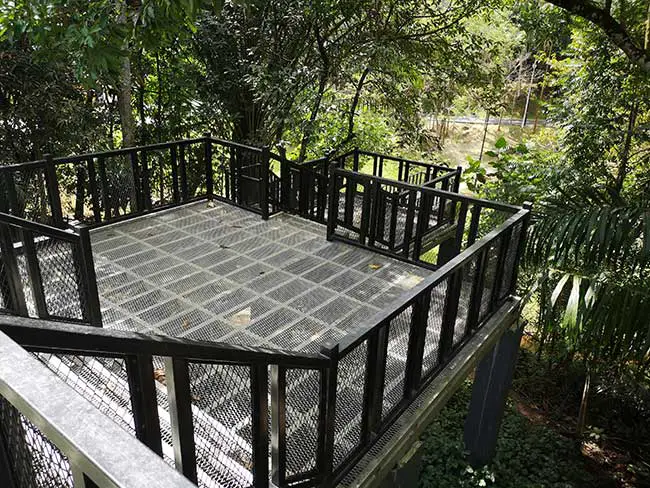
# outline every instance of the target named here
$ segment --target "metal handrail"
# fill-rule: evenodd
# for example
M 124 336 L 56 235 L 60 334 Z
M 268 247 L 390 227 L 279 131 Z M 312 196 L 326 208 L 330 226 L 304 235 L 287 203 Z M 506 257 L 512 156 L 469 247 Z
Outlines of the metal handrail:
M 153 486 L 164 488 L 189 488 L 195 486 L 112 420 L 79 395 L 29 353 L 4 334 L 0 332 L 0 394 L 45 436 L 69 460 L 75 487 L 92 486 L 130 488 Z M 4 487 L 13 488 L 12 479 L 0 479 Z M 5 471 L 12 472 L 12 466 L 0 466 L 0 475 Z M 25 442 L 29 444 L 30 440 L 25 437 Z

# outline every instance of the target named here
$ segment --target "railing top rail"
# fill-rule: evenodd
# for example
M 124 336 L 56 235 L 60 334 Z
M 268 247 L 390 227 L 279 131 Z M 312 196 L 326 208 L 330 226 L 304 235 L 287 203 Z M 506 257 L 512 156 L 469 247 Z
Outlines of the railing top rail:
M 424 182 L 423 184 L 424 186 L 431 185 L 438 183 L 445 180 L 450 179 L 454 177 L 459 173 L 460 169 L 456 169 L 456 170 L 444 174 L 430 180 Z
M 182 144 L 188 144 L 204 142 L 208 140 L 221 145 L 243 149 L 249 151 L 262 153 L 262 148 L 256 147 L 212 137 L 203 137 L 184 139 L 159 143 L 122 148 L 113 150 L 54 157 L 50 160 L 55 164 L 71 163 L 84 161 L 96 158 L 104 158 L 118 156 L 144 150 L 149 151 L 165 149 Z M 42 167 L 48 163 L 48 159 L 41 159 L 22 163 L 0 166 L 0 172 Z
M 131 487 L 156 486 L 162 488 L 189 488 L 195 486 L 134 437 L 80 396 L 39 361 L 4 334 L 0 332 L 0 394 L 43 432 L 70 460 L 72 469 L 77 469 L 86 474 L 100 487 Z
M 70 241 L 74 241 L 78 238 L 78 234 L 72 229 L 63 229 L 21 218 L 6 213 L 0 212 L 0 223 L 28 230 L 64 240 Z
M 338 343 L 338 348 L 341 355 L 355 347 L 366 338 L 373 329 L 383 322 L 396 316 L 408 306 L 423 291 L 434 287 L 472 259 L 484 248 L 491 243 L 509 228 L 524 220 L 531 210 L 521 208 L 518 212 L 470 246 L 464 251 L 440 267 L 416 286 L 405 292 L 388 307 L 361 323 L 357 328 L 344 336 Z
M 411 165 L 417 165 L 425 167 L 430 167 L 445 171 L 454 172 L 458 169 L 456 168 L 452 168 L 448 166 L 418 161 L 391 155 L 364 150 L 359 149 L 357 153 L 370 156 L 375 156 L 383 158 L 384 160 L 388 160 L 407 163 Z M 354 153 L 347 153 L 340 157 L 346 157 Z
M 183 338 L 174 338 L 101 328 L 94 328 L 66 323 L 12 316 L 0 316 L 0 330 L 8 335 L 22 346 L 31 350 L 67 353 L 112 356 L 120 356 L 136 354 L 148 354 L 156 356 L 176 357 L 190 360 L 212 362 L 278 364 L 299 368 L 318 368 L 328 366 L 328 360 L 321 355 L 258 347 L 196 341 Z
M 465 201 L 483 207 L 514 214 L 521 209 L 516 206 L 463 195 L 439 189 L 416 185 L 391 179 L 356 172 L 335 167 L 333 172 L 342 176 L 360 179 L 370 180 L 374 180 L 380 183 L 400 188 L 402 190 L 407 190 L 422 191 L 441 196 L 449 200 L 461 202 Z

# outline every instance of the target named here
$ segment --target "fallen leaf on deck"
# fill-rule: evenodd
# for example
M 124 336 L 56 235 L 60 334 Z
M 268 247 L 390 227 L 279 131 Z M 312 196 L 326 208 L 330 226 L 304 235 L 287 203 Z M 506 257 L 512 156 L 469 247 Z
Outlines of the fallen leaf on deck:
M 159 382 L 164 384 L 166 379 L 165 372 L 164 368 L 158 368 L 154 369 L 154 379 Z
M 184 329 L 188 329 L 190 326 L 189 320 L 188 319 L 184 319 L 182 323 L 182 328 Z
M 209 201 L 207 204 L 207 207 L 210 208 L 214 208 L 216 205 L 213 201 Z
M 246 326 L 250 323 L 251 319 L 251 307 L 248 307 L 236 313 L 230 317 L 230 321 L 233 325 L 242 327 Z
M 377 264 L 373 263 L 369 265 L 370 269 L 375 270 L 379 269 L 383 266 L 381 264 Z

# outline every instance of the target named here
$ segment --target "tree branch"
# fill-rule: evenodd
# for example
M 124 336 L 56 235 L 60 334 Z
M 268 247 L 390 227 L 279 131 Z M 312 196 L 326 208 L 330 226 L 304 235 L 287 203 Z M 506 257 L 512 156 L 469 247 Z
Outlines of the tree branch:
M 629 59 L 646 73 L 650 74 L 650 58 L 643 48 L 634 41 L 627 30 L 606 10 L 597 6 L 586 0 L 547 0 L 551 3 L 566 10 L 570 13 L 583 18 L 591 22 L 601 29 L 614 44 L 622 50 Z

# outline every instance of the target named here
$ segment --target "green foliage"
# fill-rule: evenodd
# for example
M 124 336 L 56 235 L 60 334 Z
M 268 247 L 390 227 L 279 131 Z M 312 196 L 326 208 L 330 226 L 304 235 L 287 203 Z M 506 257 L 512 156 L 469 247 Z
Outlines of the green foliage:
M 585 486 L 594 480 L 585 468 L 584 463 L 572 442 L 543 426 L 535 425 L 516 411 L 512 404 L 508 404 L 499 435 L 496 458 L 490 465 L 476 470 L 469 466 L 463 444 L 463 426 L 469 400 L 471 395 L 470 384 L 466 383 L 452 399 L 423 436 L 424 449 L 423 468 L 420 479 L 420 488 L 474 487 L 527 488 L 541 487 L 562 488 Z

